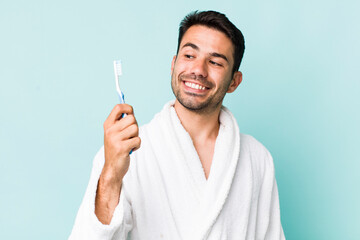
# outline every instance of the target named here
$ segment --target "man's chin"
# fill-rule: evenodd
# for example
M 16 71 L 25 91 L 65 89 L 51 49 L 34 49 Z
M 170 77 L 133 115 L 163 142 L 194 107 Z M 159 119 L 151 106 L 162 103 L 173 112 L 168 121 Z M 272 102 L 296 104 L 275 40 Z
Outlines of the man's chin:
M 178 102 L 185 108 L 191 111 L 197 111 L 195 112 L 202 111 L 207 108 L 209 104 L 208 102 L 204 102 L 193 100 L 186 100 L 179 98 L 177 98 Z

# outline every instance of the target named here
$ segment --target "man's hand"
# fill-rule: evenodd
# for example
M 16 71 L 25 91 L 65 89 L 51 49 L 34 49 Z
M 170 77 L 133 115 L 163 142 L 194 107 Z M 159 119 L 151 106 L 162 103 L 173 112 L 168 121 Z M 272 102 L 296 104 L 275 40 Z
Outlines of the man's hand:
M 105 161 L 104 169 L 102 173 L 107 175 L 108 179 L 117 183 L 121 182 L 128 169 L 130 158 L 129 154 L 131 150 L 136 151 L 140 146 L 141 141 L 138 135 L 138 125 L 134 116 L 132 106 L 125 104 L 117 104 L 114 108 L 104 123 L 104 139 Z M 120 117 L 124 112 L 128 115 L 123 118 Z
M 129 151 L 135 151 L 140 147 L 141 141 L 138 135 L 138 125 L 134 116 L 132 106 L 125 104 L 117 104 L 114 108 L 104 123 L 104 140 L 105 162 L 98 184 L 98 186 L 95 203 L 95 213 L 100 221 L 105 224 L 109 224 L 116 206 L 117 206 L 120 194 L 122 180 L 128 170 L 130 162 Z M 125 117 L 121 117 L 123 113 L 128 115 Z

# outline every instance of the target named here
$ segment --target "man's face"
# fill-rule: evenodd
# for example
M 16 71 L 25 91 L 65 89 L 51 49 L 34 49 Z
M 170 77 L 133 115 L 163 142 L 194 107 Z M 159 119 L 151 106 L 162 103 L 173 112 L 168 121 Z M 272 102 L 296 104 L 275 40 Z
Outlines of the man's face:
M 172 64 L 172 82 L 171 80 L 172 89 L 178 101 L 186 108 L 193 111 L 202 112 L 211 112 L 221 105 L 224 97 L 232 81 L 232 69 L 234 62 L 233 55 L 234 47 L 230 39 L 223 33 L 214 29 L 199 25 L 194 25 L 187 30 L 182 39 L 180 45 L 178 55 L 174 57 Z

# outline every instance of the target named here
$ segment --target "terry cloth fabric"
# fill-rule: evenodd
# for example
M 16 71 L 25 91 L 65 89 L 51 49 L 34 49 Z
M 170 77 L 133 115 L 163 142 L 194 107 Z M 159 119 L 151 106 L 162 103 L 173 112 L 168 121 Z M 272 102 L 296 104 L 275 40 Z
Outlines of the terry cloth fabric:
M 69 240 L 114 239 L 126 239 L 129 232 L 129 239 L 140 239 L 201 240 L 205 239 L 216 240 L 244 239 L 251 240 L 257 239 L 280 240 L 285 239 L 281 223 L 277 185 L 275 179 L 273 161 L 271 156 L 265 147 L 251 136 L 240 133 L 236 120 L 227 108 L 222 107 L 219 119 L 220 127 L 216 141 L 212 164 L 209 177 L 206 179 L 201 163 L 191 138 L 182 125 L 178 117 L 171 101 L 165 105 L 162 111 L 156 115 L 150 123 L 140 128 L 140 136 L 142 140 L 141 148 L 132 154 L 129 169 L 123 180 L 119 203 L 115 210 L 110 225 L 104 225 L 99 221 L 94 213 L 95 198 L 98 180 L 104 164 L 104 151 L 102 147 L 95 157 L 89 184 L 76 218 L 74 227 Z

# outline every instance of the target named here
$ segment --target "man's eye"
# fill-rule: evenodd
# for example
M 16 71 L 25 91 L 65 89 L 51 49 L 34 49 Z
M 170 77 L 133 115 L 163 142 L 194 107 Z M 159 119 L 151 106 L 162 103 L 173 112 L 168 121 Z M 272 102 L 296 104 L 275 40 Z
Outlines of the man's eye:
M 210 59 L 210 63 L 216 66 L 222 66 L 222 65 L 218 63 L 211 60 Z
M 194 57 L 191 55 L 186 54 L 185 57 L 190 59 Z

